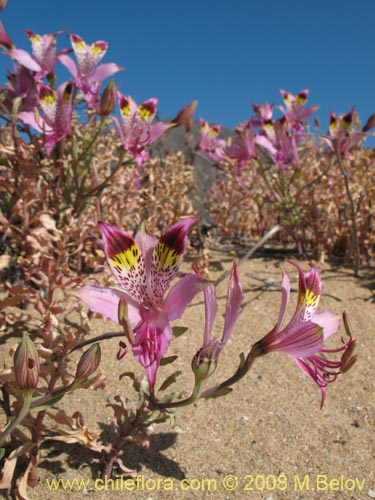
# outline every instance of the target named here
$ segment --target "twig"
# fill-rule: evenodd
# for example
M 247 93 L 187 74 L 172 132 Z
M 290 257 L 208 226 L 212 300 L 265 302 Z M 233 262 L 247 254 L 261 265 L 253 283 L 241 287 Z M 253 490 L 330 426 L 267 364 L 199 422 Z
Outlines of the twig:
M 267 278 L 261 278 L 255 275 L 248 273 L 246 275 L 255 280 L 262 282 L 266 284 L 266 286 L 274 286 L 278 288 L 276 289 L 281 289 L 281 284 L 278 282 L 274 280 Z M 342 302 L 342 299 L 339 297 L 325 292 L 324 295 L 325 296 L 329 297 L 337 301 Z M 298 292 L 298 288 L 296 287 L 291 287 L 290 291 L 294 292 Z
M 238 267 L 245 261 L 253 255 L 264 243 L 281 229 L 281 225 L 275 225 L 272 229 L 267 232 L 245 255 L 240 259 L 238 263 Z M 229 270 L 227 271 L 226 271 L 218 278 L 214 284 L 214 286 L 216 286 L 222 281 L 230 274 L 230 270 Z
M 69 354 L 80 348 L 84 347 L 93 343 L 117 337 L 125 337 L 124 331 L 120 331 L 122 332 L 110 332 L 97 336 L 93 338 L 87 339 L 79 343 L 70 350 Z
M 344 178 L 345 186 L 350 205 L 352 226 L 351 227 L 351 231 L 353 239 L 355 254 L 355 258 L 354 273 L 357 278 L 359 275 L 359 268 L 360 254 L 358 237 L 357 228 L 356 217 L 357 211 L 351 192 L 348 178 L 348 174 L 344 167 L 339 148 L 337 138 L 333 142 L 338 163 L 341 172 Z

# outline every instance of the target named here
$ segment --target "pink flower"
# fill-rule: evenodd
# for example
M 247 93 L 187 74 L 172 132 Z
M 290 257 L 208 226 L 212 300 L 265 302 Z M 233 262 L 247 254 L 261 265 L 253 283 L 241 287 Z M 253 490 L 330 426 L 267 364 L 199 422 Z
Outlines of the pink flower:
M 326 388 L 327 384 L 336 380 L 337 376 L 344 371 L 348 360 L 345 354 L 348 350 L 352 350 L 354 342 L 350 336 L 349 341 L 336 349 L 330 350 L 324 348 L 324 342 L 339 329 L 339 321 L 336 315 L 328 311 L 318 314 L 316 310 L 320 298 L 322 286 L 320 276 L 316 268 L 312 267 L 311 271 L 305 274 L 297 263 L 292 263 L 298 269 L 299 279 L 299 289 L 296 309 L 290 322 L 283 328 L 282 327 L 290 296 L 290 282 L 287 274 L 283 272 L 282 289 L 282 300 L 277 325 L 255 345 L 259 348 L 259 356 L 272 352 L 283 352 L 291 356 L 302 371 L 314 381 L 322 391 L 321 405 L 323 405 L 326 395 Z M 338 361 L 327 359 L 326 354 L 343 352 L 342 358 Z
M 198 148 L 202 150 L 211 161 L 218 163 L 220 163 L 224 157 L 224 149 L 226 145 L 226 141 L 222 139 L 219 139 L 219 134 L 221 129 L 221 125 L 211 125 L 206 121 L 200 118 L 201 129 L 200 138 Z
M 239 279 L 236 265 L 234 262 L 228 285 L 224 326 L 221 341 L 216 337 L 212 337 L 212 331 L 217 312 L 218 306 L 216 298 L 216 290 L 214 286 L 210 285 L 204 289 L 205 311 L 205 325 L 203 343 L 202 347 L 193 358 L 192 367 L 196 377 L 201 380 L 205 379 L 213 373 L 216 368 L 219 356 L 226 344 L 233 330 L 239 314 L 241 305 L 243 298 L 242 288 Z
M 252 122 L 250 119 L 245 125 L 237 129 L 237 134 L 228 145 L 226 149 L 226 153 L 229 158 L 236 160 L 237 172 L 239 174 L 244 166 L 248 163 L 250 159 L 257 157 L 257 152 L 255 148 L 256 144 L 260 145 L 272 155 L 276 154 L 276 150 L 268 138 L 263 135 L 255 135 L 252 126 Z
M 109 63 L 99 64 L 108 49 L 108 43 L 100 40 L 89 45 L 79 36 L 74 34 L 70 36 L 71 44 L 76 58 L 77 64 L 67 54 L 60 54 L 59 59 L 68 69 L 74 78 L 73 82 L 82 93 L 89 105 L 97 100 L 101 82 L 105 79 L 123 69 L 115 63 Z
M 42 116 L 37 112 L 28 111 L 20 112 L 18 116 L 21 121 L 26 124 L 31 126 L 44 135 L 45 146 L 48 156 L 50 156 L 55 145 L 67 136 L 72 135 L 72 130 L 71 121 L 73 108 L 72 105 L 72 84 L 63 83 L 57 91 L 41 83 L 38 87 L 38 99 L 40 107 L 44 114 Z
M 253 103 L 253 108 L 255 115 L 255 116 L 251 118 L 251 123 L 254 127 L 261 128 L 263 127 L 265 123 L 271 120 L 272 120 L 273 111 L 273 107 L 272 103 L 271 105 L 266 102 L 262 105 L 259 105 L 255 103 Z
M 171 282 L 176 277 L 187 243 L 187 234 L 196 217 L 188 217 L 169 227 L 158 239 L 152 234 L 141 229 L 133 239 L 128 233 L 106 223 L 99 223 L 104 243 L 104 249 L 109 265 L 121 288 L 105 288 L 90 286 L 85 286 L 78 291 L 78 295 L 93 311 L 101 314 L 119 324 L 119 312 L 124 306 L 127 310 L 126 331 L 135 359 L 144 367 L 151 391 L 154 387 L 161 358 L 166 354 L 172 338 L 171 321 L 179 318 L 196 294 L 206 286 L 204 278 L 197 275 L 187 275 L 175 283 L 164 298 Z
M 304 123 L 320 106 L 312 106 L 305 108 L 304 106 L 307 101 L 309 90 L 305 89 L 298 93 L 296 96 L 290 93 L 280 89 L 280 92 L 282 96 L 284 101 L 285 107 L 279 106 L 279 107 L 291 128 L 295 130 L 298 134 L 304 131 Z
M 270 120 L 265 122 L 259 137 L 266 136 L 272 147 L 264 147 L 266 153 L 275 164 L 278 171 L 282 171 L 291 165 L 299 166 L 299 158 L 297 146 L 297 138 L 289 128 L 286 119 L 283 117 L 274 121 Z M 263 144 L 259 142 L 260 145 L 264 146 Z
M 21 102 L 17 106 L 19 111 L 30 111 L 34 109 L 38 102 L 37 93 L 37 86 L 32 72 L 28 69 L 22 66 L 18 66 L 15 72 L 8 72 L 8 83 L 6 89 L 2 89 L 1 93 L 5 93 L 4 105 L 6 108 L 9 114 L 11 114 L 13 110 L 13 106 L 15 98 L 20 98 Z
M 350 149 L 357 145 L 365 136 L 362 132 L 353 130 L 353 120 L 355 113 L 355 109 L 354 107 L 345 115 L 340 115 L 338 118 L 331 110 L 330 117 L 329 134 L 332 140 L 327 138 L 325 140 L 331 150 L 335 151 L 333 140 L 337 141 L 339 153 L 346 159 L 348 158 Z
M 57 62 L 56 45 L 56 40 L 57 34 L 50 34 L 40 35 L 35 33 L 30 30 L 24 30 L 31 43 L 32 47 L 32 55 L 22 49 L 12 48 L 8 53 L 10 57 L 26 68 L 36 73 L 36 79 L 41 79 L 47 75 L 53 74 L 55 66 Z
M 156 114 L 158 99 L 152 98 L 143 102 L 138 106 L 130 96 L 126 97 L 120 91 L 118 93 L 122 124 L 119 121 L 115 116 L 113 119 L 118 130 L 123 147 L 127 151 L 136 159 L 138 166 L 141 166 L 143 162 L 149 160 L 149 153 L 144 149 L 160 138 L 167 130 L 176 125 L 175 123 L 164 123 L 160 121 L 153 123 L 153 120 Z

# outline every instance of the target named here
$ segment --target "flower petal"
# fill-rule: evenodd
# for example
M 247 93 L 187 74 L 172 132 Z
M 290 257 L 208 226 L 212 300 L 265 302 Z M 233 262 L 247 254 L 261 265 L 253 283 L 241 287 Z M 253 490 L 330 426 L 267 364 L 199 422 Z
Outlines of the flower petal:
M 137 303 L 130 298 L 125 292 L 114 288 L 108 288 L 86 285 L 75 292 L 82 301 L 86 303 L 93 312 L 101 314 L 116 323 L 119 323 L 118 316 L 118 310 L 120 297 L 128 303 L 128 314 L 130 323 L 137 324 L 140 320 L 139 309 Z
M 160 365 L 160 361 L 168 349 L 173 336 L 171 326 L 164 316 L 159 317 L 160 321 L 152 322 L 145 321 L 138 325 L 134 331 L 142 340 L 142 342 L 132 346 L 134 358 L 143 366 L 151 389 L 152 390 L 155 384 L 158 369 Z
M 8 54 L 11 58 L 15 60 L 20 64 L 25 67 L 33 71 L 39 72 L 42 69 L 39 63 L 35 61 L 31 55 L 29 53 L 22 49 L 18 49 L 14 48 L 9 51 Z
M 122 70 L 123 68 L 114 63 L 105 63 L 100 65 L 93 71 L 93 72 L 90 76 L 89 80 L 99 81 L 100 82 L 118 72 Z
M 143 255 L 139 247 L 133 238 L 126 232 L 104 222 L 99 222 L 99 226 L 104 240 L 104 250 L 109 264 L 113 273 L 124 290 L 137 300 L 142 301 L 147 295 L 147 289 L 145 267 Z
M 218 308 L 218 305 L 216 295 L 216 290 L 214 285 L 208 285 L 204 290 L 205 312 L 205 324 L 203 344 L 202 349 L 206 349 L 209 345 L 211 341 L 212 337 L 212 331 Z
M 74 78 L 77 78 L 78 74 L 78 69 L 76 64 L 71 57 L 65 54 L 61 54 L 57 57 L 63 65 L 67 68 Z
M 201 276 L 192 274 L 181 278 L 170 290 L 165 300 L 163 307 L 164 312 L 170 321 L 180 318 L 184 312 L 187 305 L 192 301 L 196 294 L 203 290 L 207 285 L 207 281 Z
M 193 216 L 184 219 L 170 226 L 160 237 L 158 242 L 153 251 L 151 271 L 151 287 L 156 297 L 162 297 L 167 289 L 170 283 L 176 275 L 180 266 L 182 258 L 186 248 L 187 242 L 187 234 L 192 224 L 196 221 L 197 217 Z
M 263 353 L 274 352 L 283 352 L 293 357 L 306 357 L 320 351 L 323 347 L 324 336 L 322 327 L 312 322 L 308 321 L 308 322 L 290 324 L 280 333 L 274 336 L 273 340 L 267 344 L 263 344 Z
M 329 311 L 326 311 L 322 313 L 317 313 L 312 316 L 312 321 L 317 324 L 323 328 L 324 336 L 324 341 L 333 334 L 336 333 L 339 327 L 339 319 L 337 315 Z
M 227 298 L 225 314 L 225 321 L 222 342 L 226 343 L 232 332 L 240 311 L 240 308 L 243 298 L 242 288 L 240 283 L 236 265 L 234 262 L 229 281 L 227 293 Z

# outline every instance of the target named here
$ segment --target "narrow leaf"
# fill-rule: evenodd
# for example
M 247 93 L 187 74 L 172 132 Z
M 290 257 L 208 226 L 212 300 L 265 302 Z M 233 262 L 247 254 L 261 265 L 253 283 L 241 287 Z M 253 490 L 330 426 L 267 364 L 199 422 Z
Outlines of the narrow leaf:
M 166 390 L 169 386 L 176 382 L 177 377 L 183 372 L 181 371 L 176 371 L 168 377 L 165 380 L 160 387 L 159 390 L 162 391 Z
M 53 406 L 64 397 L 65 394 L 64 393 L 53 397 L 46 402 L 40 404 L 40 405 L 33 407 L 33 410 L 40 411 L 46 410 L 52 407 Z
M 178 356 L 174 355 L 176 356 L 171 356 L 162 358 L 160 361 L 160 366 L 166 366 L 166 365 L 171 363 L 175 361 L 178 357 Z
M 186 332 L 188 329 L 187 327 L 183 327 L 175 326 L 171 329 L 173 330 L 173 334 L 174 338 L 177 338 Z
M 230 393 L 234 389 L 230 388 L 224 388 L 222 389 L 217 391 L 211 395 L 206 398 L 205 399 L 221 397 L 222 396 L 224 396 Z

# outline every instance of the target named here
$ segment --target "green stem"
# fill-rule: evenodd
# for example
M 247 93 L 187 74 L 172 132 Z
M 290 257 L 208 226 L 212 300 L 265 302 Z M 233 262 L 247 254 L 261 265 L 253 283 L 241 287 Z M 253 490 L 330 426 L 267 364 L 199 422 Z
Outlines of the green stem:
M 193 403 L 200 397 L 202 386 L 202 381 L 198 381 L 200 382 L 196 382 L 194 389 L 190 397 L 186 398 L 187 399 L 171 402 L 165 403 L 161 403 L 157 401 L 152 398 L 151 402 L 153 406 L 157 407 L 159 409 L 167 409 L 179 407 L 187 406 Z
M 255 360 L 259 355 L 259 347 L 257 343 L 252 346 L 252 347 L 247 357 L 243 363 L 242 359 L 236 371 L 233 375 L 223 382 L 217 385 L 202 392 L 199 397 L 202 398 L 206 398 L 213 397 L 217 394 L 224 389 L 229 387 L 238 381 L 245 376 L 252 366 Z
M 34 390 L 35 389 L 27 389 L 24 393 L 24 398 L 23 405 L 18 415 L 11 421 L 6 429 L 1 433 L 0 438 L 0 447 L 4 443 L 6 439 L 11 433 L 22 421 L 25 417 L 29 411 Z

